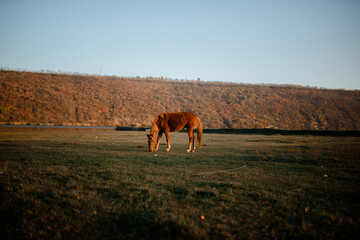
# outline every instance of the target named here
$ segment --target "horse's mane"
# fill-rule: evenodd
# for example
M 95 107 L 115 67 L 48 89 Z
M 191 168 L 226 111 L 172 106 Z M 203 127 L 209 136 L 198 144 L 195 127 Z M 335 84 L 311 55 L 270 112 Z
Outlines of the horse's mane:
M 152 126 L 150 133 L 152 135 L 157 133 L 158 131 L 159 133 L 159 130 L 156 124 L 154 123 Z
M 160 114 L 154 121 L 150 132 L 151 135 L 156 134 L 160 131 L 160 130 L 156 123 L 159 119 L 159 118 L 163 119 L 164 117 L 164 113 Z
M 155 121 L 153 123 L 150 133 L 150 135 L 154 135 L 155 134 L 156 135 L 159 131 L 159 129 L 155 122 L 156 122 L 156 118 Z

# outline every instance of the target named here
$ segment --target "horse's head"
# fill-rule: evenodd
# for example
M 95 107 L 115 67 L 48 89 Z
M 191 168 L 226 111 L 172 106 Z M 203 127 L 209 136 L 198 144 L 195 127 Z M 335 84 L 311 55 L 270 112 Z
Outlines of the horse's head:
M 155 139 L 157 134 L 160 130 L 158 126 L 159 125 L 161 125 L 161 121 L 163 120 L 164 116 L 164 114 L 160 114 L 154 121 L 152 127 L 150 131 L 150 134 L 147 134 L 148 139 L 149 151 L 149 152 L 153 152 L 154 151 L 155 143 Z M 156 148 L 155 151 L 157 150 Z
M 149 152 L 153 152 L 154 151 L 155 143 L 155 139 L 156 135 L 152 134 L 147 134 L 148 139 L 149 151 Z

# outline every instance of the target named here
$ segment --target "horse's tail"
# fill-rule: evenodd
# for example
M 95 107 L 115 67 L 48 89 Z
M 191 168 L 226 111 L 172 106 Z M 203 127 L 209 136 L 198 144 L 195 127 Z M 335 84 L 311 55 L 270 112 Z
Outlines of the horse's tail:
M 199 148 L 201 148 L 202 140 L 203 127 L 201 122 L 200 118 L 197 117 L 197 124 L 198 122 L 197 129 L 197 144 Z

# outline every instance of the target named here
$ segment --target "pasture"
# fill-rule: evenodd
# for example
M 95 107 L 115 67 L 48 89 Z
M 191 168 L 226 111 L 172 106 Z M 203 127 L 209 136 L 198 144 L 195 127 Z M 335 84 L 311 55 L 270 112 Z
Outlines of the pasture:
M 166 140 L 162 140 L 159 152 L 148 153 L 146 132 L 103 130 L 40 129 L 0 128 L 0 239 L 7 239 L 162 239 L 262 239 L 267 238 L 290 239 L 360 239 L 360 137 L 347 137 L 213 134 L 203 134 L 203 147 L 195 153 L 187 153 L 188 138 L 186 133 L 171 133 L 171 151 L 166 153 Z

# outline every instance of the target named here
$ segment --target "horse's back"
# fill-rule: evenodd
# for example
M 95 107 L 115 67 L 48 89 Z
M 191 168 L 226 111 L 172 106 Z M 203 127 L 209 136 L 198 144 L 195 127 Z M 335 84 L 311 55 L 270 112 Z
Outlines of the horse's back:
M 173 113 L 163 113 L 165 121 L 168 126 L 171 132 L 174 132 L 182 130 L 184 127 L 188 127 L 196 123 L 197 117 L 196 115 L 190 112 L 175 112 Z

